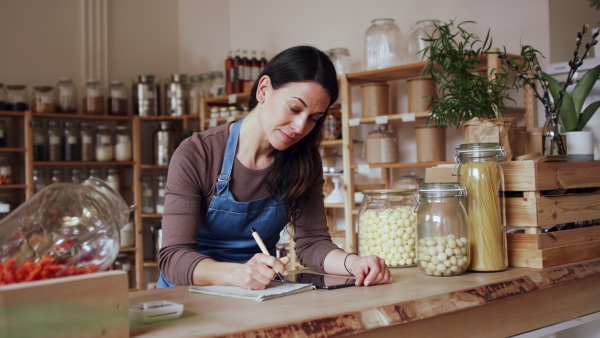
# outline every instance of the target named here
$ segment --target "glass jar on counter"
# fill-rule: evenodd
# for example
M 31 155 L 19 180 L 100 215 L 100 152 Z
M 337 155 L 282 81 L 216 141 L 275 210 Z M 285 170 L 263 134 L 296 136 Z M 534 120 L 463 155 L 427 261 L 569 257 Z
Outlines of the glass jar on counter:
M 59 79 L 59 81 L 56 87 L 56 95 L 57 99 L 55 109 L 56 112 L 65 113 L 76 113 L 77 109 L 77 91 L 76 87 L 71 78 L 64 77 Z
M 329 56 L 336 70 L 336 75 L 341 75 L 346 74 L 351 72 L 351 68 L 350 53 L 348 48 L 331 48 L 329 51 Z
M 155 165 L 168 165 L 170 161 L 172 155 L 175 150 L 175 130 L 173 122 L 164 121 L 160 122 L 159 129 L 154 131 L 154 147 L 155 151 L 154 153 Z
M 138 82 L 133 82 L 132 87 L 132 93 L 134 109 L 134 114 L 141 116 L 155 116 L 159 115 L 159 91 L 160 85 L 156 83 L 153 75 L 138 75 Z
M 157 177 L 157 187 L 156 208 L 156 213 L 160 213 L 161 215 L 164 211 L 165 195 L 165 190 L 167 178 L 167 176 L 161 175 Z
M 467 214 L 462 202 L 467 193 L 465 187 L 455 181 L 446 183 L 425 183 L 420 186 L 418 191 L 417 232 L 417 265 L 426 275 L 439 276 L 453 276 L 462 274 L 466 271 L 470 261 L 470 251 L 467 226 Z
M 114 148 L 114 156 L 116 161 L 132 161 L 132 139 L 130 129 L 126 126 L 122 125 L 116 127 L 115 131 L 116 137 Z
M 95 148 L 95 161 L 113 161 L 113 142 L 111 133 L 106 125 L 101 125 L 96 127 Z
M 456 157 L 459 167 L 458 172 L 459 182 L 463 184 L 468 192 L 466 199 L 468 214 L 468 228 L 471 258 L 469 270 L 478 271 L 504 271 L 508 266 L 507 248 L 503 190 L 504 184 L 502 167 L 500 161 L 506 154 L 504 148 L 495 143 L 474 143 L 472 144 L 462 144 L 456 150 Z
M 31 110 L 38 113 L 47 113 L 54 112 L 55 98 L 53 88 L 52 86 L 34 86 L 33 89 L 32 101 Z
M 45 169 L 41 168 L 34 168 L 33 172 L 33 176 L 34 192 L 38 192 L 47 186 L 47 182 L 46 173 Z
M 142 189 L 142 213 L 147 214 L 153 214 L 155 211 L 155 207 L 154 200 L 152 176 L 145 175 L 141 177 Z
M 425 61 L 428 59 L 423 55 L 418 52 L 430 45 L 429 43 L 423 40 L 431 37 L 435 30 L 436 26 L 441 24 L 441 21 L 437 20 L 422 20 L 417 22 L 411 26 L 411 32 L 408 45 L 408 51 L 407 62 L 418 62 Z
M 106 181 L 108 185 L 112 187 L 117 193 L 120 193 L 120 181 L 119 172 L 117 168 L 108 168 L 107 171 Z
M 396 66 L 402 64 L 402 35 L 400 30 L 393 19 L 387 18 L 376 19 L 371 21 L 371 25 L 367 30 L 365 36 L 365 50 L 366 70 L 372 70 L 386 68 Z
M 80 127 L 81 151 L 80 157 L 82 161 L 86 162 L 93 161 L 95 153 L 94 140 L 95 135 L 94 134 L 94 128 L 92 124 L 88 122 L 81 122 Z
M 63 161 L 63 156 L 62 149 L 63 151 L 62 140 L 62 134 L 60 126 L 58 121 L 52 120 L 48 122 L 48 142 L 49 146 L 48 147 L 48 161 Z
M 7 90 L 6 95 L 7 95 L 6 106 L 6 111 L 27 111 L 29 108 L 27 102 L 27 98 L 26 85 L 6 85 Z
M 86 180 L 85 179 L 83 172 L 83 170 L 79 168 L 72 168 L 70 171 L 70 180 L 72 183 L 79 184 Z
M 0 85 L 0 110 L 7 110 L 6 105 L 6 90 L 3 84 L 1 82 Z
M 364 196 L 358 214 L 358 252 L 360 256 L 376 255 L 384 260 L 389 267 L 401 267 L 414 266 L 416 262 L 416 244 L 417 234 L 416 230 L 417 220 L 415 190 L 399 190 L 385 189 L 363 191 Z
M 46 157 L 46 153 L 45 130 L 43 126 L 43 122 L 40 120 L 32 120 L 33 136 L 33 161 L 44 161 Z
M 111 115 L 118 115 L 123 116 L 127 115 L 128 110 L 127 91 L 122 81 L 111 81 L 109 87 L 109 95 L 107 100 L 108 114 Z
M 170 116 L 182 116 L 188 114 L 188 97 L 189 93 L 187 75 L 185 74 L 172 74 L 170 78 L 165 80 L 165 115 Z
M 64 150 L 63 152 L 65 161 L 79 161 L 80 157 L 79 140 L 79 133 L 77 129 L 76 123 L 73 121 L 64 121 L 64 136 L 63 140 Z
M 1 185 L 8 184 L 13 184 L 12 166 L 8 156 L 0 156 L 0 183 Z
M 93 115 L 100 115 L 104 114 L 104 99 L 102 87 L 99 81 L 95 79 L 88 79 L 84 88 L 83 95 L 83 113 Z
M 52 169 L 51 184 L 63 182 L 65 182 L 63 169 L 57 169 Z

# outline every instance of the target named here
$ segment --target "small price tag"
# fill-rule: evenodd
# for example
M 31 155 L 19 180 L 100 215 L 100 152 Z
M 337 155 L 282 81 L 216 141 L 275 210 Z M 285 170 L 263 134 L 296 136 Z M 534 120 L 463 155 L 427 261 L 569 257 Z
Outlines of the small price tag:
M 358 167 L 358 173 L 363 174 L 368 174 L 370 170 L 370 168 L 369 164 L 359 164 Z
M 354 127 L 360 125 L 360 118 L 353 118 L 349 119 L 349 126 Z
M 215 118 L 211 118 L 209 121 L 209 127 L 212 127 L 210 128 L 217 126 L 217 119 Z
M 235 104 L 237 100 L 237 95 L 235 94 L 230 94 L 228 97 L 228 104 Z
M 375 123 L 378 124 L 387 124 L 388 122 L 388 116 L 386 115 L 382 115 L 384 116 L 376 116 Z
M 416 118 L 415 115 L 415 113 L 403 113 L 402 115 L 401 113 L 402 120 L 405 122 L 414 122 Z

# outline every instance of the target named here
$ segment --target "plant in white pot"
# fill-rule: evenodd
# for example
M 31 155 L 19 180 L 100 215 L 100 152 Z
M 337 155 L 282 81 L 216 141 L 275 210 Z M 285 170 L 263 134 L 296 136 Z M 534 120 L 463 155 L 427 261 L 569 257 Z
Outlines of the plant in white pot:
M 575 84 L 575 79 L 577 72 L 589 54 L 589 50 L 598 43 L 599 30 L 591 35 L 591 40 L 584 45 L 584 51 L 580 54 L 579 50 L 582 46 L 582 39 L 589 30 L 588 25 L 584 25 L 582 30 L 577 33 L 576 46 L 573 57 L 568 63 L 570 69 L 565 82 L 561 84 L 549 75 L 543 72 L 539 64 L 538 56 L 544 56 L 531 46 L 522 46 L 521 54 L 524 58 L 524 62 L 520 63 L 508 58 L 504 52 L 498 56 L 512 69 L 517 72 L 518 76 L 521 80 L 521 86 L 528 85 L 533 89 L 535 97 L 543 103 L 546 113 L 546 122 L 544 126 L 543 143 L 544 155 L 567 155 L 569 160 L 593 160 L 593 146 L 590 132 L 582 132 L 582 130 L 600 107 L 600 101 L 593 102 L 583 109 L 583 105 L 596 82 L 600 77 L 600 65 L 589 71 Z M 575 140 L 579 138 L 587 139 L 588 144 L 578 145 Z M 570 95 L 568 89 L 571 85 L 575 85 Z M 565 145 L 564 137 L 565 131 L 568 138 Z M 585 148 L 589 149 L 585 154 L 581 151 Z M 536 86 L 537 81 L 541 90 Z

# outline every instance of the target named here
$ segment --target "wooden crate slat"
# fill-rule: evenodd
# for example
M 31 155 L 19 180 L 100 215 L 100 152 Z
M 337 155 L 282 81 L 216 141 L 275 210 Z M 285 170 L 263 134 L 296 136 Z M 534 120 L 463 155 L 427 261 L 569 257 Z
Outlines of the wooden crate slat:
M 502 162 L 505 181 L 505 191 L 526 191 L 567 189 L 597 187 L 600 187 L 600 175 L 596 174 L 600 171 L 600 161 L 576 162 L 544 162 L 522 161 L 512 161 L 508 162 Z
M 515 197 L 505 198 L 506 220 L 506 226 L 512 226 L 528 227 L 537 225 L 537 198 Z
M 540 250 L 524 249 L 508 249 L 509 263 L 510 266 L 519 267 L 546 268 L 569 263 L 600 257 L 600 241 L 591 241 L 584 243 L 580 243 L 558 247 Z
M 538 235 L 533 234 L 511 233 L 507 234 L 508 244 L 508 249 L 532 249 L 536 250 L 541 249 L 546 249 L 563 246 L 594 241 L 600 241 L 600 225 L 583 228 L 537 234 Z
M 542 197 L 538 199 L 538 226 L 552 225 L 566 223 L 583 221 L 596 219 L 600 219 L 600 194 L 581 194 L 577 195 L 571 195 L 552 197 Z

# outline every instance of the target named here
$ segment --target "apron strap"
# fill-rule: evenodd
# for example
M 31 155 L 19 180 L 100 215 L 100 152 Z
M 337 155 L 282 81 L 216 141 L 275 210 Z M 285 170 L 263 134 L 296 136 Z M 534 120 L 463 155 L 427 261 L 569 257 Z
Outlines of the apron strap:
M 244 117 L 234 123 L 229 134 L 224 157 L 223 163 L 221 169 L 221 173 L 218 177 L 216 183 L 217 195 L 224 197 L 228 195 L 229 185 L 230 180 L 231 182 L 231 175 L 239 138 L 239 134 Z

